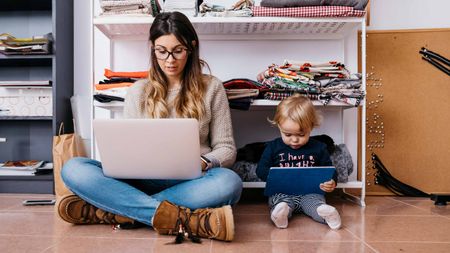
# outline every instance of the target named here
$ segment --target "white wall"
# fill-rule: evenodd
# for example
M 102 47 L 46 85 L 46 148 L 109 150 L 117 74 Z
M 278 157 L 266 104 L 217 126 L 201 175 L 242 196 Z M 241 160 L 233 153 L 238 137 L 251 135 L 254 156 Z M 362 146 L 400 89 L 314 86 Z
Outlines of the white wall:
M 385 30 L 408 29 L 444 28 L 450 28 L 450 0 L 370 0 L 370 25 L 367 30 Z

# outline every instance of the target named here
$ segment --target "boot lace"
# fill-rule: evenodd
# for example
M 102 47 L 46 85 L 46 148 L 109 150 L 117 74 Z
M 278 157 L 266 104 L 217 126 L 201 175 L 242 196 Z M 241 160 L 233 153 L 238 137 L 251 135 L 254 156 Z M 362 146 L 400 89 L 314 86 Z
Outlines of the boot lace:
M 212 235 L 208 237 L 211 239 L 218 236 L 219 230 L 218 230 L 217 234 L 214 234 L 209 221 L 212 213 L 210 212 L 199 212 L 201 213 L 188 212 L 186 209 L 178 207 L 178 218 L 175 226 L 178 230 L 177 235 L 175 241 L 178 244 L 183 242 L 186 235 L 192 242 L 197 243 L 202 243 L 199 236 L 199 232 L 201 227 L 201 221 L 203 220 L 205 231 L 207 235 Z M 197 216 L 197 222 L 195 228 L 195 233 L 191 230 L 190 221 L 193 216 Z M 185 218 L 185 221 L 183 223 L 182 214 Z
M 99 220 L 96 215 L 96 212 L 97 208 L 90 204 L 86 202 L 85 202 L 82 207 L 81 210 L 81 216 L 80 220 L 83 222 L 89 223 L 94 222 L 98 222 Z

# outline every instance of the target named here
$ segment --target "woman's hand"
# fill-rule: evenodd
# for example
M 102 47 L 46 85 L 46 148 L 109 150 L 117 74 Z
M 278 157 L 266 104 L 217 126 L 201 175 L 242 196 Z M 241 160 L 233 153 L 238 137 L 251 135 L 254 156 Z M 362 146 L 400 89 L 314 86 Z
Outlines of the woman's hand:
M 201 167 L 202 171 L 206 171 L 207 170 L 207 166 L 208 166 L 206 162 L 202 159 L 201 160 Z
M 320 189 L 324 191 L 325 192 L 330 192 L 334 191 L 334 190 L 336 187 L 336 183 L 332 178 L 331 180 L 320 184 Z

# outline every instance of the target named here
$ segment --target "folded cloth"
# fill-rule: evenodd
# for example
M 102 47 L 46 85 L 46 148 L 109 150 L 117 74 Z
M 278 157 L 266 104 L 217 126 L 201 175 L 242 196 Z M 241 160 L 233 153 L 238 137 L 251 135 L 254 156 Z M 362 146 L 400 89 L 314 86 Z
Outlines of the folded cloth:
M 130 82 L 135 82 L 139 79 L 134 78 L 120 77 L 113 77 L 115 78 L 108 79 L 104 79 L 104 80 L 99 82 L 99 84 L 109 84 L 113 83 Z
M 247 97 L 254 98 L 258 97 L 259 91 L 258 89 L 226 89 L 226 94 L 228 99 L 246 98 Z
M 148 71 L 127 72 L 115 72 L 105 68 L 104 71 L 104 76 L 110 79 L 114 77 L 120 77 L 137 78 L 147 78 L 148 74 Z
M 241 78 L 237 78 L 235 79 L 231 79 L 223 82 L 224 87 L 227 89 L 252 89 L 265 90 L 268 88 L 267 87 L 260 83 L 256 81 L 250 80 L 252 79 Z
M 253 101 L 253 99 L 248 97 L 244 98 L 233 99 L 229 100 L 229 106 L 231 109 L 244 110 L 244 111 L 249 110 L 250 107 Z
M 364 10 L 368 3 L 368 0 L 262 0 L 259 6 L 268 7 L 282 8 L 289 7 L 294 7 L 315 6 L 347 6 L 352 7 L 356 10 Z
M 114 101 L 119 101 L 123 102 L 125 98 L 113 96 L 101 94 L 97 94 L 93 96 L 95 100 L 102 103 L 106 103 Z
M 124 87 L 128 87 L 134 84 L 135 83 L 123 82 L 121 83 L 103 84 L 96 84 L 95 87 L 96 90 L 104 90 L 108 89 Z
M 255 6 L 251 8 L 254 16 L 260 16 L 283 17 L 363 17 L 366 11 L 356 10 L 352 7 L 340 6 L 315 6 L 301 7 L 279 8 L 273 8 L 267 7 Z

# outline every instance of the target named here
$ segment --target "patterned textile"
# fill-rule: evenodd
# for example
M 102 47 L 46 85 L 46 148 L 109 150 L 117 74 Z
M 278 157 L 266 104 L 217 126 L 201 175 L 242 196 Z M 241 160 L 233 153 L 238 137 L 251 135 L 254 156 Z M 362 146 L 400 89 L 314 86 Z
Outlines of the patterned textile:
M 236 172 L 241 178 L 243 182 L 258 182 L 262 181 L 256 174 L 257 163 L 255 163 L 244 161 L 238 161 L 233 165 L 232 170 Z
M 291 209 L 295 213 L 303 213 L 311 218 L 316 221 L 321 223 L 325 223 L 325 221 L 322 217 L 318 215 L 317 210 L 318 207 L 323 204 L 326 204 L 324 196 L 319 194 L 292 195 L 283 194 L 281 193 L 270 196 L 268 201 L 271 211 L 278 203 L 282 202 L 286 202 Z
M 347 183 L 348 181 L 348 177 L 353 171 L 353 163 L 351 155 L 345 144 L 340 144 L 335 146 L 335 150 L 330 156 L 334 166 L 336 167 L 337 177 L 337 182 L 342 183 Z
M 368 0 L 262 0 L 259 6 L 268 7 L 274 7 L 278 8 L 291 7 L 316 6 L 347 6 L 355 8 L 357 10 L 364 10 L 368 3 Z
M 321 6 L 301 7 L 279 8 L 273 8 L 267 7 L 255 6 L 251 8 L 254 16 L 261 16 L 284 17 L 363 17 L 366 11 L 356 10 L 352 7 L 340 6 Z
M 100 0 L 100 6 L 102 9 L 101 15 L 112 15 L 135 14 L 143 14 L 147 15 L 152 13 L 152 9 L 154 2 L 151 3 L 150 0 Z
M 265 93 L 264 98 L 270 100 L 283 100 L 291 96 L 295 93 L 299 93 L 298 92 L 290 91 L 278 92 L 280 91 L 270 91 Z M 317 94 L 301 94 L 308 97 L 309 99 L 313 100 L 317 100 L 319 95 Z

